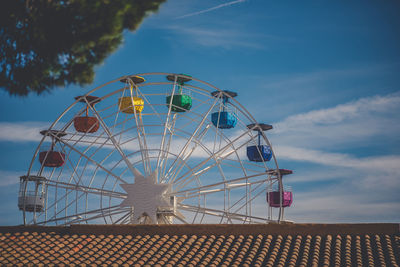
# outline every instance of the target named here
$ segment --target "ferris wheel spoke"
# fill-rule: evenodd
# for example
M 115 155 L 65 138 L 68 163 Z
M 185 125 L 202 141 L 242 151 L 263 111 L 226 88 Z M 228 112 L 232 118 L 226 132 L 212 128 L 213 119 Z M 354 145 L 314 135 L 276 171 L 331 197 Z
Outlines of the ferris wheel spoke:
M 40 222 L 37 224 L 42 224 L 54 222 L 65 221 L 69 219 L 73 219 L 72 221 L 75 223 L 93 220 L 93 219 L 100 218 L 105 215 L 114 215 L 120 213 L 126 212 L 127 211 L 122 209 L 118 206 L 120 205 L 116 205 L 111 207 L 101 209 L 97 209 L 83 212 L 67 216 L 55 218 L 52 218 L 46 221 Z
M 201 112 L 201 108 L 210 102 L 211 101 L 198 101 L 201 103 L 195 107 L 192 107 L 188 113 L 184 112 L 179 114 L 179 119 L 185 119 L 189 120 L 185 123 L 181 125 L 182 130 L 183 129 L 193 124 L 194 123 L 200 123 L 200 119 L 199 121 L 198 118 L 202 119 L 203 118 L 203 114 Z M 198 109 L 200 112 L 201 113 L 196 112 Z M 188 116 L 189 114 L 194 116 Z
M 67 216 L 67 209 L 74 204 L 78 205 L 78 201 L 85 195 L 87 199 L 89 193 L 93 193 L 94 192 L 84 191 L 79 197 L 78 195 L 78 191 L 79 191 L 83 192 L 77 188 L 76 187 L 72 189 L 63 187 L 64 186 L 56 185 L 59 183 L 63 183 L 59 181 L 56 182 L 52 181 L 49 182 L 54 184 L 55 185 L 56 197 L 54 202 L 51 206 L 47 207 L 46 211 L 54 207 L 54 214 L 52 218 L 56 217 L 64 211 L 66 215 L 64 216 Z M 66 193 L 61 197 L 57 199 L 57 192 L 60 188 L 65 189 Z M 76 192 L 76 197 L 73 201 L 68 204 L 68 197 L 72 192 Z M 64 208 L 57 211 L 57 204 L 61 202 L 65 200 L 65 206 Z M 111 197 L 116 198 L 122 198 L 114 194 L 109 196 L 111 199 Z M 108 195 L 107 193 L 103 194 L 99 194 L 102 196 L 104 195 Z M 44 216 L 47 218 L 47 211 Z M 48 184 L 48 186 L 52 186 L 52 184 Z M 87 210 L 87 205 L 86 208 Z
M 161 177 L 162 181 L 165 181 L 166 174 L 166 170 L 170 154 L 171 145 L 174 133 L 175 134 L 176 134 L 175 127 L 177 119 L 178 114 L 174 114 L 172 122 L 170 127 L 169 130 L 168 140 L 165 146 L 165 150 L 163 151 L 162 158 L 160 162 L 160 167 L 159 167 L 162 171 L 161 170 L 162 175 Z
M 223 133 L 220 130 L 218 126 L 220 122 L 220 116 L 218 116 L 217 125 L 215 132 L 213 148 L 212 152 L 215 153 L 218 137 L 219 137 L 220 141 L 219 143 L 221 144 L 222 136 Z M 219 114 L 222 110 L 222 105 L 220 105 L 218 113 L 219 111 Z
M 163 170 L 161 174 L 164 174 L 163 165 L 165 164 L 166 166 L 166 162 L 168 159 L 168 155 L 169 154 L 164 151 L 169 151 L 170 146 L 174 132 L 175 123 L 176 121 L 177 116 L 176 112 L 173 116 L 172 122 L 171 123 L 169 122 L 170 118 L 171 111 L 171 107 L 170 105 L 167 116 L 166 121 L 164 124 L 164 128 L 161 140 L 160 147 L 160 152 L 159 150 L 157 161 L 156 168 L 159 169 Z M 166 144 L 165 138 L 166 139 L 167 132 L 169 132 L 169 136 Z
M 100 166 L 103 166 L 104 162 L 112 155 L 114 151 L 110 151 L 109 153 L 105 155 L 105 156 L 99 163 L 94 170 L 93 173 L 92 177 L 91 177 L 89 182 L 88 184 L 90 187 L 96 177 L 98 170 L 101 169 Z M 114 167 L 111 168 L 110 172 L 112 172 L 118 165 L 122 160 L 121 158 L 117 163 L 115 163 Z M 117 177 L 121 177 L 128 169 L 127 169 Z M 95 154 L 97 153 L 97 150 L 91 154 L 90 158 Z M 116 179 L 116 181 L 125 181 L 122 179 Z M 107 173 L 106 180 L 110 175 L 110 174 Z M 113 177 L 115 178 L 115 177 L 111 175 Z
M 129 219 L 130 215 L 131 215 L 131 211 L 126 211 L 125 210 L 126 214 L 122 216 L 111 224 L 117 224 L 121 223 L 121 224 L 128 219 Z
M 229 151 L 224 154 L 223 153 L 227 150 L 233 146 L 231 145 L 238 141 L 243 137 L 248 134 L 250 130 L 248 130 L 246 131 L 237 137 L 229 143 L 223 147 L 206 159 L 191 169 L 195 170 L 194 171 L 198 170 L 208 162 L 213 159 L 217 160 L 218 159 L 222 159 L 229 156 L 231 154 L 235 152 L 233 150 Z M 179 180 L 190 174 L 190 172 L 186 172 L 185 174 L 178 178 L 176 179 Z M 248 141 L 247 141 L 239 147 L 237 149 L 247 144 Z
M 203 186 L 184 190 L 178 191 L 171 193 L 171 195 L 180 196 L 187 198 L 191 198 L 206 194 L 215 193 L 223 191 L 227 189 L 238 188 L 263 183 L 269 180 L 267 178 L 263 179 L 254 181 L 249 181 L 245 183 L 237 183 L 261 176 L 265 175 L 264 173 L 260 173 L 260 174 L 242 177 L 234 179 Z
M 207 208 L 196 206 L 184 204 L 179 204 L 178 207 L 179 209 L 192 212 L 198 212 L 202 213 L 206 215 L 209 215 L 217 217 L 225 217 L 234 220 L 242 221 L 244 223 L 256 222 L 258 221 L 265 222 L 266 220 L 265 218 L 248 215 L 241 214 L 239 213 L 229 212 L 222 210 Z
M 189 222 L 185 220 L 185 219 L 178 216 L 174 216 L 174 218 L 178 219 L 180 221 L 185 224 L 189 224 Z
M 187 149 L 192 142 L 194 138 L 196 138 L 199 131 L 200 131 L 208 117 L 210 113 L 216 104 L 218 100 L 219 99 L 215 99 L 213 103 L 207 111 L 203 114 L 203 118 L 202 119 L 196 128 L 191 135 L 191 136 L 187 141 L 180 152 L 178 156 L 175 160 L 170 168 L 171 169 L 173 168 L 176 163 L 177 159 L 183 157 L 186 152 Z
M 55 196 L 56 196 L 55 200 L 51 205 L 47 207 L 47 210 L 54 208 L 54 212 L 50 220 L 57 218 L 57 216 L 63 212 L 66 212 L 69 206 L 73 205 L 73 204 L 78 202 L 81 197 L 85 195 L 85 193 L 83 193 L 79 196 L 74 199 L 70 204 L 67 204 L 68 195 L 69 195 L 74 191 L 66 189 L 66 193 L 62 196 L 59 199 L 57 192 L 60 191 L 61 191 L 59 187 L 55 187 Z M 65 200 L 66 204 L 63 208 L 58 210 L 57 208 L 59 203 L 63 203 L 61 202 Z M 47 213 L 46 216 L 47 218 Z
M 86 144 L 90 144 L 90 145 L 86 147 L 83 153 L 85 153 L 90 150 L 93 146 L 100 148 L 104 146 L 113 146 L 113 144 L 109 142 L 109 138 L 108 138 L 104 136 L 104 132 L 99 135 L 97 135 L 87 136 L 86 134 L 80 135 L 66 132 L 67 134 L 72 136 L 68 139 L 62 139 L 68 143 L 73 143 L 73 146 L 78 145 Z M 104 139 L 104 142 L 100 141 L 100 140 Z M 74 138 L 77 137 L 76 139 Z
M 130 216 L 125 217 L 124 220 L 121 221 L 120 224 L 130 224 L 131 222 L 131 217 L 129 213 L 127 214 Z
M 194 178 L 204 174 L 209 171 L 216 166 L 223 160 L 232 154 L 237 150 L 233 149 L 227 152 L 225 152 L 228 148 L 232 147 L 232 144 L 246 134 L 243 134 L 237 138 L 229 144 L 224 147 L 212 156 L 203 161 L 199 164 L 196 166 L 192 168 L 192 172 L 187 172 L 183 175 L 175 180 L 174 183 L 177 184 L 181 184 L 181 186 L 178 186 L 178 190 L 186 185 L 191 182 Z M 205 167 L 204 166 L 207 162 L 211 160 L 212 159 L 216 160 L 215 161 L 215 162 Z M 244 143 L 235 149 L 239 149 L 247 144 L 247 142 Z
M 148 99 L 145 94 L 142 93 L 139 89 L 139 87 L 137 91 L 139 93 L 140 97 L 144 99 L 144 100 L 148 107 L 149 106 L 152 110 L 154 115 L 155 113 L 156 115 L 160 120 L 162 124 L 163 121 L 160 114 L 156 110 L 153 105 L 152 105 Z
M 238 212 L 245 207 L 246 207 L 246 214 L 248 214 L 247 205 L 253 201 L 255 197 L 266 191 L 266 188 L 264 188 L 258 193 L 255 196 L 251 197 L 251 193 L 255 192 L 258 189 L 263 185 L 263 183 L 259 183 L 256 187 L 247 191 L 248 188 L 251 188 L 251 185 L 254 185 L 252 184 L 248 184 L 246 188 L 246 194 L 237 200 L 236 201 L 233 205 L 229 205 L 229 209 L 233 209 L 236 205 L 238 208 L 233 212 Z M 241 204 L 242 204 L 242 206 L 238 206 Z M 250 194 L 250 198 L 249 196 Z M 244 200 L 244 204 L 243 202 Z
M 122 128 L 119 133 L 115 134 L 115 136 L 119 136 L 118 140 L 118 144 L 122 145 L 121 144 L 121 142 L 124 131 L 126 131 L 129 129 L 125 130 L 126 123 L 127 121 L 127 117 L 126 115 L 122 123 Z M 115 124 L 116 125 L 117 118 L 116 116 L 113 128 L 113 133 L 114 135 L 115 126 L 116 128 Z M 119 115 L 119 112 L 118 113 Z
M 200 134 L 195 138 L 193 139 L 195 140 L 194 145 L 190 151 L 183 156 L 183 158 L 178 161 L 178 157 L 174 162 L 176 165 L 175 169 L 172 169 L 173 165 L 171 167 L 167 173 L 171 173 L 172 174 L 167 177 L 172 177 L 172 181 L 178 176 L 185 166 L 186 162 L 191 156 L 197 148 L 197 147 L 201 146 L 204 150 L 204 151 L 210 155 L 211 155 L 211 153 L 205 146 L 201 144 L 203 138 L 207 133 L 211 126 L 209 123 Z
M 79 174 L 78 176 L 77 171 L 76 169 L 79 163 L 77 163 L 76 167 L 71 161 L 69 156 L 66 157 L 68 163 L 69 163 L 72 169 L 72 173 L 70 177 L 70 182 L 71 180 L 71 179 L 77 184 L 79 183 L 80 179 Z M 63 149 L 62 149 L 65 154 L 67 155 L 67 152 Z M 62 167 L 65 167 L 69 165 L 66 164 L 66 165 Z M 78 182 L 75 178 L 75 175 L 78 180 Z M 68 152 L 71 153 L 71 152 L 72 151 Z
M 133 166 L 128 159 L 122 149 L 119 145 L 103 120 L 94 107 L 94 106 L 89 105 L 91 109 L 95 115 L 103 129 L 106 133 L 116 149 L 119 153 L 127 166 L 130 170 L 133 175 L 136 176 L 140 174 L 138 170 L 135 168 Z
M 80 185 L 63 182 L 57 181 L 57 182 L 50 180 L 48 182 L 48 186 L 58 187 L 67 190 L 74 190 L 90 194 L 101 195 L 109 197 L 124 199 L 126 198 L 126 193 L 117 192 L 109 190 L 102 189 L 100 188 L 96 188 L 89 186 Z
M 87 196 L 88 194 L 83 192 L 78 196 L 71 202 L 68 205 L 68 196 L 75 191 L 65 189 L 66 193 L 60 198 L 55 200 L 55 202 L 47 209 L 55 208 L 54 214 L 51 218 L 51 219 L 55 218 L 64 211 L 66 215 L 67 213 L 67 211 L 70 206 L 78 202 L 83 196 Z M 60 204 L 62 200 L 65 200 L 65 204 L 64 208 L 57 211 L 57 206 L 59 202 Z M 59 187 L 55 187 L 57 191 L 59 188 Z
M 53 218 L 58 214 L 64 210 L 62 208 L 61 211 L 59 211 L 57 210 L 58 204 L 62 202 L 60 201 L 64 201 L 68 194 L 69 194 L 73 191 L 66 192 L 63 196 L 59 197 L 58 196 L 58 191 L 60 191 L 58 187 L 55 187 L 55 199 L 54 201 L 51 205 L 47 206 L 47 210 L 52 210 L 50 209 L 54 208 L 54 214 Z M 78 201 L 78 199 L 75 200 Z M 46 215 L 47 217 L 47 214 Z
M 112 210 L 107 209 L 107 208 L 100 211 L 99 214 L 93 216 L 88 218 L 83 218 L 79 221 L 77 221 L 77 223 L 86 221 L 92 221 L 97 219 L 101 219 L 104 220 L 108 217 L 111 221 L 112 223 L 113 219 L 113 215 L 114 216 L 128 212 L 127 211 L 127 210 L 120 207 Z
M 148 176 L 151 172 L 151 168 L 149 156 L 148 151 L 148 147 L 147 145 L 145 132 L 142 117 L 140 112 L 139 115 L 135 108 L 133 108 L 136 125 L 137 133 L 137 137 L 141 154 L 143 165 L 144 171 Z M 133 173 L 136 177 L 135 173 Z
M 101 138 L 101 137 L 104 133 L 100 134 L 102 135 L 96 137 L 93 142 L 90 142 L 90 145 L 83 150 L 76 165 L 76 167 L 70 162 L 69 157 L 67 157 L 74 170 L 74 173 L 77 173 L 76 169 L 77 169 L 81 161 L 83 157 L 82 154 L 86 154 L 93 146 L 97 140 Z M 80 180 L 76 181 L 75 180 L 76 184 L 79 184 L 82 178 L 82 176 L 88 165 L 89 161 L 86 161 L 86 163 L 83 168 L 82 175 L 77 175 L 79 179 Z M 104 146 L 107 141 L 107 139 L 104 143 L 100 143 L 98 147 L 95 150 L 90 156 L 90 158 L 95 154 Z M 84 136 L 84 135 L 75 142 L 75 144 L 81 143 L 83 141 L 81 140 Z M 67 143 L 71 142 L 71 141 L 72 136 L 68 141 Z M 72 151 L 71 149 L 70 153 Z
M 266 193 L 266 188 L 262 188 L 264 189 L 259 190 L 257 194 L 253 195 L 251 198 L 247 199 L 245 203 L 240 206 L 239 205 L 240 202 L 244 200 L 245 200 L 246 196 L 242 196 L 242 198 L 241 198 L 235 202 L 231 207 L 230 205 L 230 209 L 236 207 L 234 206 L 238 205 L 238 208 L 233 212 L 238 212 L 242 209 L 248 204 L 252 202 L 254 200 L 260 195 L 264 193 Z M 256 192 L 257 188 L 258 190 L 260 186 L 261 188 L 262 183 L 258 184 L 256 187 L 250 191 L 251 193 Z
M 147 104 L 152 110 L 154 115 L 155 114 L 160 120 L 162 124 L 163 122 L 161 115 L 156 110 L 145 95 L 137 88 L 137 91 L 140 96 L 141 97 L 142 97 Z M 161 143 L 160 148 L 162 151 L 164 140 L 165 140 L 166 128 L 168 124 L 168 120 L 170 116 L 171 110 L 171 108 L 170 107 L 167 116 L 167 120 L 165 123 L 164 128 L 164 132 Z M 163 168 L 161 167 L 160 166 L 160 153 L 156 164 L 156 169 Z M 167 156 L 168 158 L 168 155 Z
M 162 153 L 162 151 L 166 151 L 164 146 L 166 135 L 168 129 L 169 135 L 169 139 L 167 147 L 169 150 L 169 146 L 172 138 L 173 132 L 173 128 L 174 128 L 177 115 L 176 112 L 173 116 L 173 120 L 171 126 L 170 123 L 170 119 L 172 111 L 173 97 L 175 94 L 177 80 L 177 76 L 175 76 L 171 96 L 168 106 L 168 111 L 164 125 L 163 134 L 161 140 L 160 146 L 160 150 L 157 161 L 156 169 L 160 168 L 161 169 L 163 168 L 162 164 L 166 165 L 167 157 L 168 159 L 168 154 L 165 155 L 165 152 L 164 155 L 166 156 L 161 159 Z M 165 175 L 164 170 L 162 173 L 163 177 Z
M 118 180 L 123 183 L 127 183 L 126 181 L 121 178 L 117 175 L 113 173 L 109 170 L 107 169 L 102 165 L 94 160 L 90 157 L 83 153 L 67 143 L 60 139 L 60 141 L 71 149 L 73 150 L 85 158 L 89 161 L 91 162 L 104 171 L 108 174 L 112 176 Z
M 167 116 L 167 121 L 165 122 L 164 129 L 161 140 L 160 147 L 157 159 L 156 168 L 157 169 L 161 170 L 160 173 L 163 181 L 164 178 L 165 170 L 169 156 L 168 153 L 170 150 L 170 146 L 174 132 L 175 125 L 177 114 L 173 114 L 173 118 L 171 123 L 169 123 L 169 113 Z M 168 131 L 168 139 L 167 141 L 165 140 L 167 133 Z

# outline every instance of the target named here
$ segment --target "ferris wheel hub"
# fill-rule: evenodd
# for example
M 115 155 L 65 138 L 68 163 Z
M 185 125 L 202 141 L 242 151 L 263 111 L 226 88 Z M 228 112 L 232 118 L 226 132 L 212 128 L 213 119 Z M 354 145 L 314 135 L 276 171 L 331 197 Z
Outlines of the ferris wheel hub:
M 142 217 L 146 217 L 150 219 L 152 223 L 158 223 L 160 218 L 159 219 L 161 213 L 171 216 L 175 207 L 171 203 L 168 196 L 171 190 L 171 185 L 167 184 L 157 183 L 157 171 L 155 171 L 146 177 L 138 173 L 135 174 L 135 180 L 133 184 L 121 184 L 121 187 L 127 192 L 127 198 L 121 202 L 120 207 L 129 207 L 133 208 L 133 215 L 130 223 L 140 223 Z M 171 211 L 168 215 L 166 211 Z M 148 223 L 148 220 L 144 221 Z

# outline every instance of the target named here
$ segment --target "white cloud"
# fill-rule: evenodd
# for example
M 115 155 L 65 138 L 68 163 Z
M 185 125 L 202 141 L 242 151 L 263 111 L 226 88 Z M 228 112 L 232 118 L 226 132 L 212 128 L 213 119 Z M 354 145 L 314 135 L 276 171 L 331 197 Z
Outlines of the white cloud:
M 316 110 L 300 114 L 293 115 L 288 117 L 282 121 L 274 123 L 274 131 L 271 132 L 274 142 L 280 145 L 293 145 L 311 148 L 337 148 L 338 146 L 353 145 L 364 141 L 374 137 L 378 137 L 377 141 L 384 141 L 383 137 L 388 138 L 387 140 L 393 139 L 400 130 L 400 93 L 398 92 L 393 94 L 363 98 L 356 101 L 338 105 L 331 108 Z
M 17 184 L 19 183 L 19 177 L 25 174 L 24 172 L 20 171 L 10 171 L 0 170 L 0 187 L 2 187 Z
M 392 155 L 368 157 L 361 157 L 361 158 L 342 153 L 332 153 L 315 150 L 311 150 L 302 148 L 281 146 L 275 149 L 278 159 L 284 159 L 296 161 L 313 163 L 336 167 L 341 171 L 340 168 L 344 168 L 353 169 L 347 171 L 347 177 L 342 175 L 340 179 L 354 179 L 356 177 L 357 184 L 352 186 L 368 188 L 379 186 L 383 188 L 388 188 L 395 187 L 400 189 L 400 184 L 398 180 L 400 177 L 400 155 Z M 314 181 L 331 179 L 332 180 L 338 180 L 338 173 L 334 172 L 330 172 L 330 176 L 326 174 L 322 171 L 315 171 L 316 175 L 312 175 Z M 323 172 L 320 178 L 318 172 Z
M 393 70 L 398 68 L 398 64 L 377 64 L 375 65 L 370 65 L 359 67 L 320 70 L 293 74 L 285 74 L 261 75 L 251 75 L 251 80 L 257 81 L 257 87 L 265 89 L 283 89 L 292 93 L 295 91 L 303 92 L 308 88 L 317 86 L 320 90 L 321 87 L 328 88 L 327 85 L 331 90 L 330 83 L 340 80 L 352 80 L 353 78 L 357 78 L 357 80 L 365 80 L 365 76 L 379 76 L 383 73 L 393 72 Z M 285 91 L 280 90 L 281 94 Z M 284 39 L 289 40 L 294 41 L 291 39 Z
M 305 162 L 340 168 L 346 168 L 353 169 L 353 176 L 358 176 L 359 172 L 363 174 L 358 183 L 363 186 L 377 186 L 377 181 L 387 187 L 399 185 L 397 180 L 400 176 L 400 155 L 393 154 L 374 155 L 373 150 L 367 156 L 363 156 L 340 152 L 340 147 L 351 149 L 356 142 L 363 141 L 367 144 L 373 145 L 377 143 L 395 138 L 400 131 L 399 125 L 400 103 L 400 93 L 364 98 L 331 108 L 317 110 L 290 116 L 282 121 L 274 124 L 275 131 L 271 132 L 275 144 L 274 149 L 278 158 L 300 162 Z M 336 152 L 326 152 L 331 148 L 335 148 Z M 328 179 L 325 175 L 323 179 Z
M 50 123 L 44 122 L 12 122 L 14 123 L 6 122 L 0 122 L 0 141 L 11 142 L 39 142 L 42 138 L 40 131 L 49 127 Z
M 396 155 L 380 156 L 369 157 L 359 158 L 343 153 L 332 153 L 315 150 L 293 147 L 284 146 L 280 146 L 275 149 L 278 158 L 283 158 L 291 160 L 299 161 L 303 161 L 321 164 L 331 166 L 344 167 L 348 167 L 366 170 L 380 170 L 393 171 L 400 172 L 400 167 L 398 163 L 400 162 L 400 156 Z
M 211 28 L 197 28 L 186 26 L 174 25 L 176 26 L 169 26 L 168 29 L 172 31 L 183 43 L 187 41 L 206 47 L 220 47 L 226 49 L 230 49 L 238 47 L 260 49 L 265 49 L 265 42 L 261 41 L 261 40 L 266 38 L 270 39 L 277 38 L 277 37 L 266 35 L 250 35 L 237 29 L 232 27 L 218 28 L 217 27 Z
M 283 121 L 275 124 L 276 132 L 281 133 L 287 130 L 302 130 L 311 126 L 317 126 L 337 124 L 350 119 L 361 119 L 366 115 L 374 112 L 383 113 L 398 111 L 400 108 L 400 92 L 384 96 L 378 96 L 367 98 L 362 98 L 356 101 L 344 104 L 342 104 L 332 108 L 316 110 L 301 114 L 294 115 L 287 118 Z M 374 127 L 370 124 L 370 128 Z
M 177 17 L 177 19 L 181 19 L 198 15 L 210 12 L 221 8 L 230 6 L 247 1 L 245 0 L 234 0 L 236 1 L 232 1 L 215 6 L 207 9 L 191 13 Z
M 286 218 L 299 222 L 360 222 L 383 221 L 398 221 L 400 212 L 398 193 L 400 189 L 400 155 L 392 153 L 393 149 L 384 146 L 385 142 L 395 141 L 400 130 L 400 92 L 393 94 L 364 98 L 330 108 L 317 110 L 290 116 L 274 125 L 275 131 L 270 133 L 275 145 L 274 147 L 278 160 L 282 159 L 304 165 L 298 172 L 299 182 L 295 173 L 288 182 L 294 184 L 294 204 L 286 213 Z M 360 152 L 349 153 L 343 151 L 353 151 L 358 142 L 363 142 L 363 146 L 371 146 L 370 153 Z M 380 155 L 375 155 L 373 148 L 382 145 Z M 308 186 L 304 187 L 301 182 L 308 182 Z M 308 170 L 306 166 L 311 166 Z M 322 182 L 313 184 L 312 182 Z
M 326 223 L 351 222 L 399 222 L 400 207 L 396 201 L 384 201 L 386 202 L 373 201 L 375 196 L 364 194 L 356 194 L 349 192 L 343 192 L 341 188 L 329 188 L 325 189 L 323 188 L 318 191 L 294 194 L 294 201 L 292 207 L 285 210 L 286 215 L 286 219 L 298 222 Z

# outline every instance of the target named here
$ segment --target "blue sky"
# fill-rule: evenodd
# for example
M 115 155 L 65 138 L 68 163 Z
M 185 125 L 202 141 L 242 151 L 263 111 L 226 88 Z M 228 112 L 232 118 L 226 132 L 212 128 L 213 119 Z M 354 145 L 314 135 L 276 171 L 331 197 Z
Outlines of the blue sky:
M 400 216 L 400 86 L 400 19 L 399 15 L 400 5 L 397 1 L 353 1 L 349 2 L 331 1 L 265 1 L 261 0 L 215 1 L 170 0 L 162 5 L 159 12 L 148 17 L 135 33 L 126 32 L 124 44 L 101 65 L 96 68 L 96 77 L 93 85 L 83 88 L 72 86 L 55 90 L 48 94 L 23 98 L 10 97 L 4 91 L 0 91 L 0 200 L 3 204 L 0 210 L 0 225 L 10 225 L 22 223 L 22 217 L 17 208 L 17 196 L 19 176 L 25 174 L 35 149 L 41 138 L 38 132 L 55 120 L 63 110 L 73 102 L 73 97 L 84 93 L 97 86 L 126 74 L 153 72 L 186 73 L 224 89 L 235 90 L 239 95 L 237 99 L 258 121 L 274 125 L 274 130 L 268 133 L 281 167 L 293 169 L 295 174 L 285 177 L 285 183 L 292 186 L 294 193 L 294 205 L 285 211 L 287 219 L 300 222 L 400 222 Z

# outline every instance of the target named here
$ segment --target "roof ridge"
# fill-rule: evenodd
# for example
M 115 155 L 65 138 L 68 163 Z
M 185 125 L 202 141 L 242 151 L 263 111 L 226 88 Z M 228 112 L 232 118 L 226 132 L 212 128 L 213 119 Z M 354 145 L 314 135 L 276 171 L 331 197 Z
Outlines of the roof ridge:
M 400 233 L 400 224 L 396 223 L 358 223 L 356 224 L 189 224 L 185 225 L 181 224 L 169 225 L 96 225 L 86 224 L 66 226 L 0 226 L 0 233 L 11 232 L 54 232 L 60 234 L 144 234 L 193 235 L 241 235 L 255 235 L 259 234 L 284 235 L 310 235 L 365 234 L 396 234 Z

